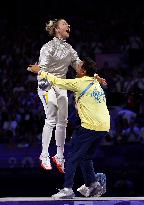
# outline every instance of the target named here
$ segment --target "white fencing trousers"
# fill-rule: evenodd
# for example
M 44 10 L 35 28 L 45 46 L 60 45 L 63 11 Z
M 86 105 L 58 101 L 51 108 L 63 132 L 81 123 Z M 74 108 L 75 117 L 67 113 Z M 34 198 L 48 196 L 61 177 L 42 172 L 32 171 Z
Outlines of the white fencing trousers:
M 45 156 L 49 155 L 48 150 L 52 135 L 53 128 L 56 126 L 55 136 L 56 144 L 58 147 L 62 147 L 63 148 L 65 143 L 66 133 L 67 122 L 68 114 L 68 104 L 67 91 L 59 88 L 55 86 L 55 87 L 50 89 L 48 92 L 38 89 L 38 94 L 42 102 L 44 109 L 46 117 L 45 122 L 45 124 L 43 128 L 42 137 L 42 155 Z M 64 151 L 62 148 L 62 152 Z M 60 154 L 63 155 L 63 153 Z

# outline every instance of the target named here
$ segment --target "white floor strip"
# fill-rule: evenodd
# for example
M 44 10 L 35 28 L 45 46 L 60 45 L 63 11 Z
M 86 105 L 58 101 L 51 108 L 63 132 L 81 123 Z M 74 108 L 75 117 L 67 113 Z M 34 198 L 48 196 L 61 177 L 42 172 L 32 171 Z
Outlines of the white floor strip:
M 124 201 L 143 200 L 144 202 L 144 197 L 86 197 L 88 198 L 82 197 L 76 197 L 72 199 L 59 199 L 65 201 L 69 200 L 72 201 L 114 201 L 112 200 L 117 201 L 117 200 L 120 201 Z M 55 200 L 50 197 L 6 197 L 4 198 L 0 198 L 0 202 L 16 201 L 53 201 Z

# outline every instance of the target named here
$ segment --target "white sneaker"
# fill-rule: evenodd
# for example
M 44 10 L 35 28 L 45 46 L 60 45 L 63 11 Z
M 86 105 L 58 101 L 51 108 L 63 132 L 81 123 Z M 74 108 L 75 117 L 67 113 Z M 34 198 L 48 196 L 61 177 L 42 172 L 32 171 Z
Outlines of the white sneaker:
M 64 173 L 64 162 L 65 162 L 64 158 L 60 158 L 56 155 L 52 157 L 53 162 L 55 163 L 59 171 L 59 172 Z
M 52 170 L 52 166 L 51 165 L 49 156 L 44 156 L 40 155 L 39 159 L 41 160 L 41 167 L 46 170 Z
M 88 187 L 87 188 L 85 184 L 83 185 L 76 190 L 81 193 L 83 196 L 87 196 L 88 190 L 89 192 Z
M 85 184 L 78 188 L 77 191 L 81 193 L 83 196 L 88 197 L 95 196 L 96 197 L 101 196 L 100 189 L 101 191 L 101 187 L 99 182 L 96 182 L 92 183 L 88 188 Z
M 52 198 L 55 199 L 70 199 L 74 197 L 75 197 L 75 195 L 72 189 L 70 188 L 63 188 L 65 189 L 61 189 L 57 194 L 52 195 Z

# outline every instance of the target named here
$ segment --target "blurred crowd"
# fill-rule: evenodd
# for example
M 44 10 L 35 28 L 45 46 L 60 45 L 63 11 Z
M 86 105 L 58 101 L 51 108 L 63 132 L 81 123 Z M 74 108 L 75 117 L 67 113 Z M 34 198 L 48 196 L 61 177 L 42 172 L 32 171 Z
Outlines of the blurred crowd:
M 111 145 L 117 143 L 121 143 L 136 142 L 143 143 L 144 141 L 144 60 L 142 56 L 144 55 L 144 38 L 143 34 L 144 28 L 144 19 L 134 22 L 124 16 L 118 19 L 111 19 L 105 20 L 101 25 L 100 20 L 87 19 L 84 24 L 82 17 L 71 17 L 72 27 L 72 31 L 69 42 L 78 53 L 80 57 L 87 55 L 96 60 L 97 55 L 104 54 L 121 54 L 121 58 L 119 63 L 113 67 L 106 61 L 97 71 L 99 75 L 107 80 L 108 86 L 104 88 L 107 98 L 108 107 L 110 111 L 111 119 L 111 129 L 109 134 L 103 142 L 104 145 Z M 27 66 L 38 61 L 40 47 L 50 39 L 43 28 L 38 28 L 27 25 L 15 26 L 10 26 L 7 20 L 4 19 L 0 21 L 1 32 L 0 30 L 0 98 L 0 143 L 7 143 L 12 146 L 30 146 L 41 142 L 41 134 L 45 116 L 41 102 L 37 94 L 37 81 L 36 76 L 26 71 Z M 69 100 L 69 121 L 67 131 L 68 139 L 74 128 L 80 122 L 76 113 L 73 93 L 68 92 Z M 75 74 L 72 68 L 70 68 L 67 76 L 73 78 Z M 73 25 L 76 20 L 77 24 Z

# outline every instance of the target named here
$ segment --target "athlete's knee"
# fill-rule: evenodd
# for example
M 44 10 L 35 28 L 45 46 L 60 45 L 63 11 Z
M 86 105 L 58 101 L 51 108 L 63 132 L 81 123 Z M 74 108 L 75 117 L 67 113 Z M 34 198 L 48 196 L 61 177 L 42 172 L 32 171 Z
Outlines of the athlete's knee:
M 48 119 L 50 120 L 46 119 L 45 120 L 45 126 L 48 127 L 54 128 L 56 125 L 56 119 L 52 118 L 54 119 Z
M 66 113 L 62 113 L 64 114 L 59 115 L 57 122 L 57 126 L 65 126 L 66 127 L 68 122 L 68 118 L 67 120 L 68 116 Z
M 68 121 L 66 120 L 62 121 L 58 121 L 56 125 L 56 126 L 60 128 L 67 127 L 67 125 Z

